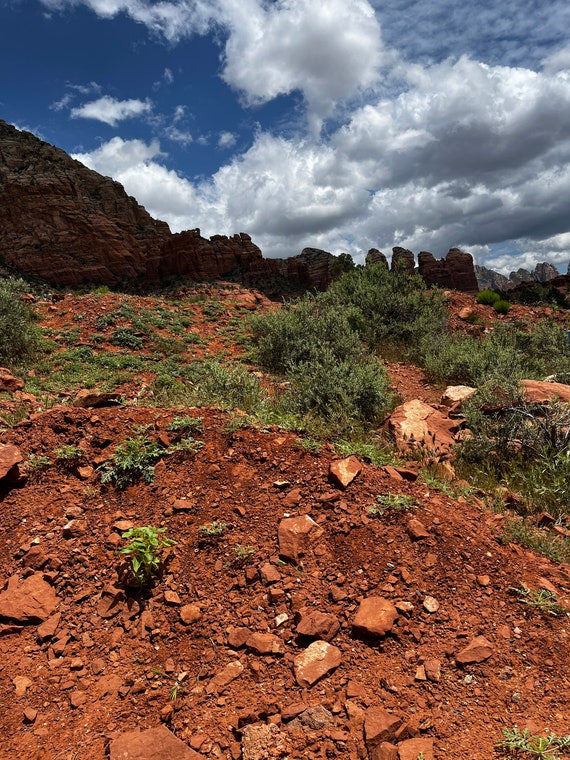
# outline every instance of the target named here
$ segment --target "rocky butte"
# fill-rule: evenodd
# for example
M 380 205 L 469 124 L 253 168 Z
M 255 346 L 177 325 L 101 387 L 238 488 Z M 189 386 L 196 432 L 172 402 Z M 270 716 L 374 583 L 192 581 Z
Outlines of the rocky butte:
M 199 228 L 173 234 L 165 222 L 153 219 L 135 198 L 128 196 L 120 183 L 89 169 L 59 149 L 0 120 L 0 266 L 28 277 L 38 277 L 57 287 L 73 287 L 83 284 L 149 284 L 178 276 L 196 280 L 235 279 L 271 294 L 287 290 L 326 289 L 333 278 L 335 255 L 319 249 L 305 248 L 299 255 L 284 259 L 264 258 L 261 251 L 244 232 L 232 236 L 214 235 L 209 239 L 202 237 Z M 419 271 L 427 283 L 477 293 L 477 284 L 471 256 L 454 248 L 439 262 L 427 251 L 419 254 Z M 414 253 L 396 246 L 393 250 L 392 267 L 400 260 L 409 272 L 415 271 Z M 373 248 L 368 263 L 387 261 L 379 251 Z

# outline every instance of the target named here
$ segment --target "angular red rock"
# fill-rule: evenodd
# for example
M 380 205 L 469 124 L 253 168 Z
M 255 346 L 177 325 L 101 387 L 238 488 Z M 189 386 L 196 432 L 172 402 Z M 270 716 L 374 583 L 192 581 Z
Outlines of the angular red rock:
M 455 660 L 462 665 L 466 664 L 483 662 L 484 661 L 491 657 L 494 652 L 493 645 L 482 636 L 477 636 L 470 643 L 455 656 Z
M 353 622 L 353 628 L 355 632 L 373 636 L 385 636 L 392 628 L 398 616 L 398 612 L 392 602 L 384 598 L 372 596 L 364 599 L 360 604 Z
M 354 456 L 350 456 L 341 460 L 337 460 L 331 463 L 329 469 L 329 477 L 339 488 L 346 489 L 359 474 L 362 470 L 362 466 L 358 459 Z
M 328 675 L 340 665 L 342 657 L 340 650 L 336 647 L 324 641 L 315 641 L 303 652 L 294 658 L 294 671 L 297 682 L 302 687 L 311 687 L 322 678 Z

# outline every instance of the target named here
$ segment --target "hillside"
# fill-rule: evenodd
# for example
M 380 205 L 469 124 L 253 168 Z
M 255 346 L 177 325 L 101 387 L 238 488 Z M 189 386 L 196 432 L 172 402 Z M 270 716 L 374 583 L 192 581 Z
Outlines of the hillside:
M 147 758 L 371 758 L 375 760 L 489 759 L 507 756 L 495 747 L 505 729 L 528 728 L 532 734 L 568 734 L 568 612 L 570 608 L 570 566 L 509 540 L 508 526 L 519 523 L 516 494 L 505 489 L 506 510 L 492 511 L 493 496 L 457 477 L 449 460 L 395 447 L 384 426 L 373 428 L 367 448 L 356 439 L 313 438 L 310 431 L 263 419 L 262 395 L 282 393 L 290 382 L 259 367 L 249 354 L 248 315 L 276 310 L 260 293 L 224 283 L 184 288 L 168 296 L 140 297 L 99 291 L 40 300 L 28 294 L 46 344 L 39 359 L 3 375 L 6 391 L 0 394 L 0 578 L 0 708 L 5 729 L 0 757 L 45 760 L 81 757 L 131 760 Z M 136 526 L 159 526 L 176 544 L 162 552 L 164 564 L 146 589 L 130 583 L 123 533 Z M 400 403 L 422 399 L 449 420 L 452 412 L 439 402 L 445 389 L 415 364 L 393 357 L 386 366 Z M 464 294 L 448 293 L 446 303 L 455 333 L 478 336 L 510 320 Z M 136 439 L 148 457 L 127 485 L 115 480 L 124 441 Z M 532 516 L 532 530 L 563 553 L 568 534 L 564 518 L 553 524 Z M 553 310 L 515 306 L 515 319 L 542 323 Z M 542 599 L 557 599 L 550 613 Z M 566 312 L 555 314 L 567 326 Z M 228 369 L 219 375 L 217 359 Z

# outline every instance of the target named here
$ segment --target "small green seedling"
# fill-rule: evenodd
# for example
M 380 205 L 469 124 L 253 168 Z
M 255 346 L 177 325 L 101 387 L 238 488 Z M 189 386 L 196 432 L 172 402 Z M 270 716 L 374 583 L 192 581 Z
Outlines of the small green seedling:
M 171 445 L 166 451 L 167 455 L 178 452 L 196 453 L 204 447 L 204 443 L 191 437 L 186 437 Z
M 215 539 L 221 536 L 227 530 L 227 526 L 224 522 L 218 521 L 213 521 L 213 522 L 199 526 L 199 531 L 202 538 L 206 540 Z
M 541 589 L 533 590 L 521 583 L 519 587 L 511 587 L 511 590 L 519 596 L 519 601 L 525 605 L 539 609 L 540 611 L 555 617 L 566 612 L 565 608 L 558 603 L 556 595 L 550 591 L 545 589 Z
M 153 526 L 134 527 L 122 534 L 122 538 L 129 541 L 128 545 L 119 550 L 120 554 L 131 557 L 131 573 L 137 585 L 141 587 L 149 585 L 153 578 L 159 571 L 162 563 L 162 553 L 163 549 L 176 545 L 176 541 L 165 537 L 166 528 L 157 528 Z
M 377 495 L 376 500 L 378 506 L 375 505 L 369 508 L 368 512 L 370 516 L 377 517 L 381 516 L 387 511 L 405 511 L 413 509 L 417 506 L 417 499 L 403 494 L 383 494 Z
M 555 760 L 561 757 L 560 752 L 566 753 L 570 748 L 570 735 L 559 737 L 552 733 L 545 737 L 531 735 L 529 730 L 525 728 L 521 734 L 516 724 L 513 729 L 502 729 L 504 740 L 496 743 L 497 748 L 506 752 L 503 757 L 512 758 L 518 758 L 525 755 L 536 760 Z
M 37 455 L 31 454 L 28 459 L 28 465 L 31 470 L 35 471 L 39 471 L 45 469 L 50 466 L 51 462 L 49 457 L 44 455 Z

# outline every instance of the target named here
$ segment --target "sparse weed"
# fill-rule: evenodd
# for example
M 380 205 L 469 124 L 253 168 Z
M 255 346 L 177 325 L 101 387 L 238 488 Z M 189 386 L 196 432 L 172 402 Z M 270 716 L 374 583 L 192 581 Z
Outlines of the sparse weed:
M 178 452 L 195 453 L 204 447 L 204 442 L 196 440 L 191 437 L 187 437 L 180 440 L 171 445 L 166 451 L 165 453 L 170 454 Z
M 114 330 L 110 340 L 112 344 L 136 350 L 140 350 L 143 346 L 143 339 L 127 328 L 118 328 Z
M 73 444 L 69 444 L 55 449 L 54 453 L 58 462 L 71 466 L 75 466 L 80 461 L 84 458 L 85 454 L 84 450 Z
M 503 740 L 496 743 L 497 748 L 504 751 L 504 757 L 511 758 L 519 758 L 525 756 L 539 760 L 555 760 L 561 757 L 560 752 L 566 754 L 570 748 L 570 735 L 559 737 L 552 733 L 545 737 L 531 735 L 529 729 L 524 729 L 521 733 L 516 725 L 512 728 L 503 729 Z
M 394 494 L 390 493 L 376 496 L 377 505 L 374 505 L 368 509 L 368 514 L 374 517 L 382 516 L 386 511 L 396 511 L 394 512 L 413 510 L 417 505 L 417 500 L 410 496 L 402 494 Z
M 570 539 L 558 537 L 535 527 L 528 520 L 517 518 L 505 520 L 501 534 L 497 537 L 501 543 L 506 544 L 515 541 L 526 547 L 536 550 L 556 562 L 570 562 Z
M 526 605 L 537 609 L 546 614 L 556 617 L 567 612 L 565 608 L 558 603 L 556 595 L 547 589 L 538 589 L 534 590 L 529 588 L 522 582 L 519 587 L 511 587 L 511 591 L 517 594 L 520 602 Z
M 28 467 L 33 471 L 40 471 L 45 469 L 50 466 L 51 462 L 50 458 L 45 455 L 37 455 L 31 454 L 28 458 Z
M 233 548 L 235 555 L 235 563 L 239 565 L 245 564 L 255 553 L 255 549 L 251 545 L 247 545 L 237 544 Z
M 157 528 L 153 526 L 134 527 L 122 534 L 122 538 L 129 541 L 128 545 L 119 550 L 119 554 L 131 557 L 131 566 L 130 570 L 133 578 L 137 585 L 141 587 L 147 586 L 160 569 L 162 562 L 162 550 L 176 545 L 176 541 L 165 537 L 166 528 Z
M 322 447 L 322 442 L 312 438 L 308 437 L 309 438 L 301 438 L 296 440 L 295 443 L 297 445 L 301 448 L 313 454 L 320 454 Z
M 205 540 L 214 540 L 222 536 L 228 528 L 227 524 L 221 521 L 213 521 L 213 522 L 199 526 L 198 530 L 202 539 Z
M 202 426 L 203 418 L 199 417 L 195 418 L 188 415 L 183 416 L 176 416 L 165 428 L 169 431 L 178 434 L 178 436 L 187 435 L 191 433 L 202 433 Z

